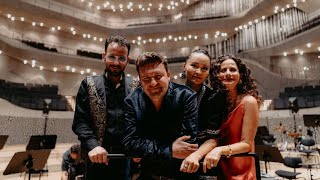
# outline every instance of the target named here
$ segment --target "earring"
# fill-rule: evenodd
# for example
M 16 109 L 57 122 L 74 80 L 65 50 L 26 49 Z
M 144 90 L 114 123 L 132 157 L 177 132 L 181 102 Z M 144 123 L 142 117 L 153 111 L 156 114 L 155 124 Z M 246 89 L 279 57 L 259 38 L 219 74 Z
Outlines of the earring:
M 184 69 L 181 74 L 181 78 L 184 79 L 186 78 L 186 74 Z

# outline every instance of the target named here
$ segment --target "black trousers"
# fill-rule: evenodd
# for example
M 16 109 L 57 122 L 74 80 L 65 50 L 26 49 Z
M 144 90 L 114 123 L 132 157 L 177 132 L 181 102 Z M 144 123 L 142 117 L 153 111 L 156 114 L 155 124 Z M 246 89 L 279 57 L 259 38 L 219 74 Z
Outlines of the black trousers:
M 87 180 L 129 180 L 131 179 L 130 174 L 130 159 L 109 159 L 109 161 L 108 165 L 107 165 L 103 163 L 102 164 L 98 163 L 91 163 L 89 159 L 88 158 L 86 165 L 86 171 L 84 179 Z

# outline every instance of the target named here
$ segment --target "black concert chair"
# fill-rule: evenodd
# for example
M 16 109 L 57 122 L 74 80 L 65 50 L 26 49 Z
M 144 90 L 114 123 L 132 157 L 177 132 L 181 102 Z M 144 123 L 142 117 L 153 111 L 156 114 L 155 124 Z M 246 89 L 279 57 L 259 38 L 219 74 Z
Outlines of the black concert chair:
M 308 160 L 308 161 L 310 160 L 309 157 L 312 156 L 314 160 L 313 163 L 315 164 L 319 164 L 320 162 L 319 158 L 317 154 L 311 154 L 317 152 L 317 149 L 315 147 L 315 140 L 310 138 L 303 138 L 305 139 L 301 139 L 300 143 L 301 143 L 302 146 L 303 144 L 303 148 L 298 150 L 300 151 L 299 152 L 303 153 L 300 155 L 305 156 L 307 157 L 305 158 L 308 158 L 303 160 Z
M 284 160 L 284 164 L 285 166 L 293 168 L 294 169 L 293 173 L 292 171 L 278 170 L 274 173 L 283 178 L 290 179 L 297 179 L 301 178 L 306 179 L 302 177 L 298 177 L 296 176 L 302 173 L 296 172 L 296 168 L 301 168 L 302 166 L 302 159 L 299 157 L 285 157 Z
M 270 134 L 266 126 L 259 126 L 257 130 L 256 136 L 260 136 L 260 137 L 265 145 L 272 145 L 275 141 L 277 139 L 275 139 L 273 134 Z

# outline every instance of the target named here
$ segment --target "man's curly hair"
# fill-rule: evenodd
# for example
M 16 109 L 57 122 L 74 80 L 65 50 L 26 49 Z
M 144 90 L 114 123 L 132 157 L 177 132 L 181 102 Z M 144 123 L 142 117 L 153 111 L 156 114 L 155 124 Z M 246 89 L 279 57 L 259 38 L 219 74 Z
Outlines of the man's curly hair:
M 230 59 L 234 60 L 237 65 L 240 75 L 240 82 L 242 83 L 238 83 L 237 88 L 237 93 L 243 95 L 250 95 L 256 98 L 257 101 L 259 105 L 259 107 L 262 102 L 262 98 L 260 94 L 257 89 L 254 78 L 251 77 L 251 70 L 243 63 L 241 59 L 237 58 L 230 54 L 226 54 L 219 57 L 212 63 L 211 68 L 210 80 L 211 86 L 212 88 L 223 92 L 227 94 L 228 96 L 229 92 L 222 82 L 220 81 L 218 77 L 220 70 L 221 65 L 225 60 Z M 228 108 L 229 112 L 232 110 L 234 105 L 232 103 L 229 98 L 230 103 L 229 101 Z

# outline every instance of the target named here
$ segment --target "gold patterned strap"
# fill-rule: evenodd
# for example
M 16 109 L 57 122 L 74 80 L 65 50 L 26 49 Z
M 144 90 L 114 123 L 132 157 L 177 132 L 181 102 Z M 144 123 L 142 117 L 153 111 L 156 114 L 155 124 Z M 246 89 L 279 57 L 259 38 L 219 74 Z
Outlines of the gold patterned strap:
M 104 136 L 106 124 L 107 116 L 107 106 L 102 98 L 98 95 L 97 90 L 94 84 L 94 81 L 92 76 L 88 76 L 87 79 L 88 92 L 90 108 L 91 112 L 92 119 L 94 126 L 96 135 L 98 139 L 99 144 L 102 145 L 102 143 Z

